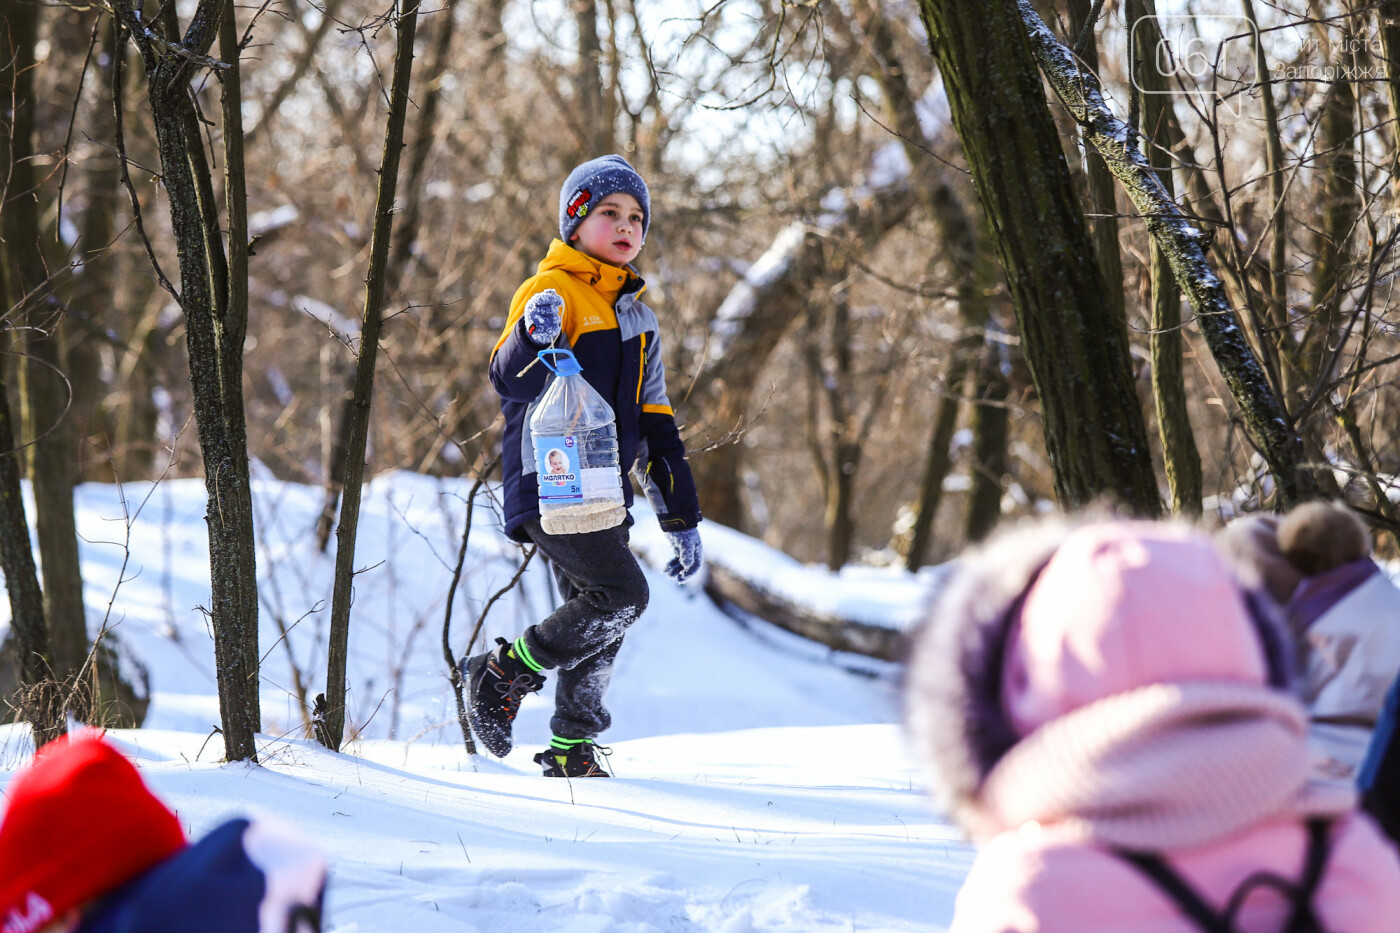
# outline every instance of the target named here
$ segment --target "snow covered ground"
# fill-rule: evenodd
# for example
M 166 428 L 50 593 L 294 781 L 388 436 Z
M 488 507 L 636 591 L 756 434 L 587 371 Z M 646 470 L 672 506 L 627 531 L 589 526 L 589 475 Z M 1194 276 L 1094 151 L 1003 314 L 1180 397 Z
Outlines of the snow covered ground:
M 333 554 L 318 554 L 312 535 L 321 492 L 260 477 L 255 483 L 260 539 L 263 734 L 259 741 L 261 766 L 222 764 L 211 640 L 199 606 L 208 600 L 203 486 L 199 481 L 80 489 L 79 520 L 91 627 L 107 621 L 129 651 L 148 667 L 154 699 L 145 729 L 111 733 L 195 836 L 240 811 L 273 812 L 301 827 L 333 860 L 328 929 L 339 931 L 628 931 L 920 931 L 944 929 L 973 852 L 933 810 L 899 728 L 897 671 L 875 662 L 837 656 L 757 622 L 739 623 L 718 612 L 702 594 L 648 570 L 652 602 L 624 644 L 610 695 L 613 780 L 544 780 L 530 757 L 548 741 L 549 694 L 527 698 L 516 727 L 517 749 L 504 761 L 465 755 L 441 648 L 443 619 L 469 486 L 393 472 L 375 479 L 364 498 L 350 647 L 351 737 L 339 755 L 304 738 L 295 684 L 314 696 L 323 680 Z M 703 525 L 707 548 L 741 555 L 760 574 L 769 568 L 785 593 L 804 591 L 819 605 L 902 626 L 914 618 L 927 584 L 896 571 L 804 572 L 789 560 L 718 526 Z M 451 651 L 459 655 L 485 601 L 511 579 L 522 555 L 501 536 L 483 495 L 453 611 Z M 544 567 L 532 563 L 520 587 L 492 608 L 483 634 L 510 637 L 549 609 L 554 598 Z M 26 728 L 0 728 L 0 787 L 31 752 Z M 665 542 L 642 505 L 633 544 L 659 565 Z

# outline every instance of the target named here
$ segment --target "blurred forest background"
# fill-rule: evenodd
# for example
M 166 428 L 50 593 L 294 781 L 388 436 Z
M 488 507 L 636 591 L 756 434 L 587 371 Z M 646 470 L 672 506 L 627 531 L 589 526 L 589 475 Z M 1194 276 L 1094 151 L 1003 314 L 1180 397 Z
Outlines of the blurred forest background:
M 638 263 L 662 323 L 671 394 L 683 424 L 707 517 L 751 533 L 805 561 L 920 564 L 945 559 L 1004 518 L 1052 507 L 1057 495 L 1037 397 L 995 250 L 952 122 L 919 4 L 898 0 L 666 0 L 437 0 L 420 8 L 385 284 L 367 474 L 394 468 L 461 476 L 489 469 L 497 441 L 497 404 L 484 372 L 511 296 L 555 236 L 559 182 L 576 162 L 611 151 L 625 155 L 650 182 L 655 223 Z M 1390 3 L 1321 2 L 1257 5 L 1258 31 L 1243 27 L 1239 4 L 1198 4 L 1155 13 L 1208 14 L 1190 26 L 1211 55 L 1181 56 L 1156 94 L 1133 76 L 1135 24 L 1155 11 L 1132 1 L 1037 3 L 1051 30 L 1101 76 L 1112 111 L 1146 129 L 1143 144 L 1209 242 L 1209 255 L 1325 494 L 1348 497 L 1381 530 L 1398 528 L 1390 478 L 1400 467 L 1395 437 L 1396 85 L 1389 77 Z M 135 22 L 169 25 L 151 55 L 180 58 L 175 42 L 209 4 L 80 3 L 5 1 L 7 142 L 4 176 L 7 378 L 15 430 L 31 472 L 46 443 L 79 483 L 201 474 L 184 316 L 160 276 L 178 284 L 176 242 Z M 243 376 L 248 452 L 281 479 L 334 486 L 343 477 L 345 409 L 355 366 L 397 35 L 388 0 L 269 0 L 235 4 L 249 242 Z M 1152 287 L 1154 259 L 1145 225 L 1054 95 L 1046 94 L 1115 313 L 1127 322 L 1133 383 L 1166 507 L 1209 516 L 1272 506 L 1272 487 L 1189 307 L 1178 328 L 1189 435 L 1201 480 L 1168 488 L 1153 385 L 1154 301 L 1183 302 Z M 181 59 L 217 206 L 227 204 L 223 54 L 217 46 Z M 1046 378 L 1077 381 L 1073 367 Z

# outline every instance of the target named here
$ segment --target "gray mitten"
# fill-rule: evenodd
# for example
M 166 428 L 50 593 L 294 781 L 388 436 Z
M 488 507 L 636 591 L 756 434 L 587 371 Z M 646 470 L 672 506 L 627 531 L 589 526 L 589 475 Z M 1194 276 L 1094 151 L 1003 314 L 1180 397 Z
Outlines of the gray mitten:
M 692 528 L 673 532 L 666 532 L 676 556 L 666 564 L 665 573 L 678 583 L 684 583 L 697 573 L 703 565 L 703 560 L 701 538 L 698 529 Z
M 565 305 L 562 298 L 553 288 L 547 288 L 531 297 L 526 303 L 523 315 L 526 329 L 531 339 L 536 345 L 543 346 L 550 344 L 557 338 L 561 330 L 561 315 Z

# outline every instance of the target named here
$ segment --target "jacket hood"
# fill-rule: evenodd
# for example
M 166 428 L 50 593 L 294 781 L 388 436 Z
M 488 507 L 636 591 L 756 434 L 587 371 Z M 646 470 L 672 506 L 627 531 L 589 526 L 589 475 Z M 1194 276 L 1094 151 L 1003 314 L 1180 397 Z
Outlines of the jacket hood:
M 1004 533 L 962 561 L 915 638 L 909 675 L 909 719 L 914 739 L 931 759 L 943 804 L 966 826 L 974 822 L 978 795 L 989 772 L 1014 745 L 1049 722 L 1097 701 L 1155 683 L 1220 682 L 1251 686 L 1284 686 L 1291 670 L 1286 638 L 1271 603 L 1242 587 L 1206 537 L 1182 524 L 1108 521 L 1102 516 L 1056 519 Z

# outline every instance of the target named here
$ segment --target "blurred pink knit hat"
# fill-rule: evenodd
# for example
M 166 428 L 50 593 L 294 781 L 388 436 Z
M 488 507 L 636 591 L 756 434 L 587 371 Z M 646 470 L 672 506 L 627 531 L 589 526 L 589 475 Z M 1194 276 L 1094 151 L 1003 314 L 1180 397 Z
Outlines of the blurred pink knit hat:
M 1264 686 L 1270 679 L 1268 658 L 1245 594 L 1207 537 L 1181 526 L 1144 522 L 1116 522 L 1090 525 L 1073 530 L 1057 548 L 1028 591 L 1010 630 L 1003 666 L 1002 701 L 1011 726 L 1021 735 L 1096 700 L 1154 683 L 1221 681 Z

